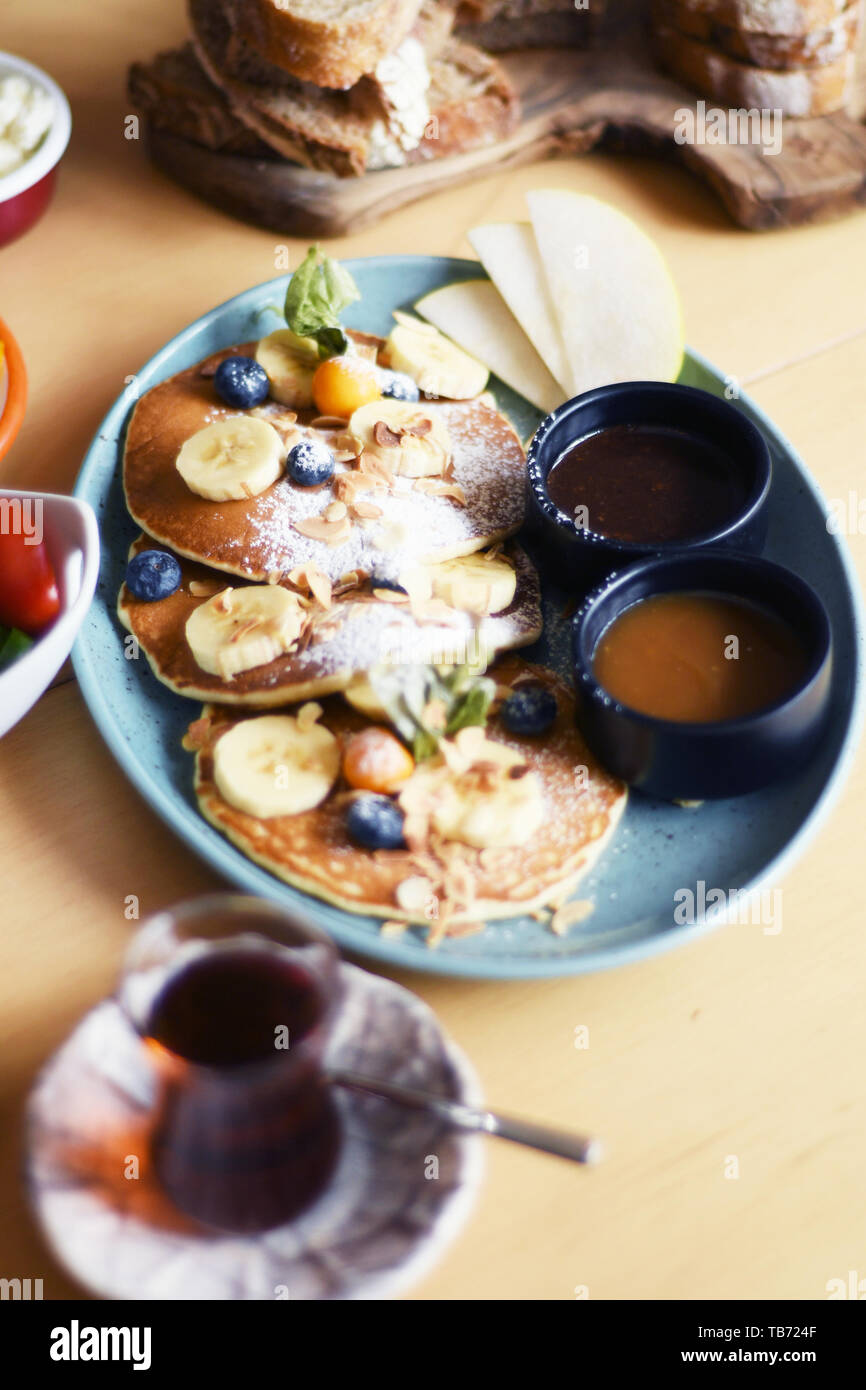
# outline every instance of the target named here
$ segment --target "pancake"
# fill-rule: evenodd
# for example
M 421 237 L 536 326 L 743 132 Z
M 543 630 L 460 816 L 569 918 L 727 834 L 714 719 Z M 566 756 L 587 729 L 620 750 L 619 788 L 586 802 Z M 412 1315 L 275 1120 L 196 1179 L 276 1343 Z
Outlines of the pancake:
M 523 521 L 526 458 L 516 433 L 502 414 L 480 399 L 458 402 L 422 402 L 423 414 L 443 419 L 451 436 L 454 463 L 448 480 L 462 489 L 462 500 L 425 490 L 428 480 L 396 479 L 393 485 L 365 494 L 383 514 L 378 519 L 356 519 L 339 545 L 312 538 L 294 528 L 318 517 L 333 502 L 336 477 L 353 470 L 348 462 L 338 462 L 335 479 L 316 488 L 300 488 L 285 474 L 260 495 L 239 501 L 213 502 L 196 495 L 186 485 L 174 465 L 180 448 L 189 437 L 215 420 L 246 413 L 226 407 L 215 394 L 212 377 L 218 363 L 232 353 L 254 354 L 254 342 L 217 353 L 149 390 L 136 405 L 128 426 L 124 462 L 124 484 L 128 510 L 141 529 L 182 556 L 257 581 L 312 563 L 332 580 L 355 568 L 372 572 L 382 563 L 395 566 L 411 560 L 433 561 L 465 555 L 514 533 Z M 273 423 L 288 444 L 314 432 L 338 447 L 344 428 L 312 431 L 313 410 L 299 415 L 271 401 L 254 412 Z
M 196 753 L 195 792 L 203 816 L 251 859 L 294 887 L 351 912 L 430 927 L 428 943 L 465 931 L 467 925 L 534 912 L 547 904 L 559 904 L 592 868 L 614 831 L 626 804 L 627 789 L 596 762 L 575 725 L 573 693 L 553 672 L 507 656 L 491 672 L 501 685 L 510 686 L 532 677 L 555 691 L 560 710 L 550 732 L 534 738 L 511 735 L 495 714 L 488 723 L 488 735 L 517 751 L 541 780 L 546 812 L 543 823 L 527 845 L 506 849 L 476 849 L 454 842 L 410 850 L 369 851 L 358 848 L 348 838 L 344 825 L 345 808 L 354 794 L 340 781 L 322 805 L 297 815 L 261 819 L 232 807 L 219 793 L 213 779 L 215 744 L 245 714 L 224 707 L 208 706 L 186 735 L 185 746 Z M 370 723 L 341 700 L 327 700 L 320 722 L 341 741 Z M 398 889 L 410 878 L 430 885 L 418 907 L 397 901 Z
M 524 646 L 536 640 L 542 629 L 539 582 L 530 560 L 513 542 L 506 552 L 517 571 L 517 587 L 513 601 L 502 613 L 481 619 L 477 633 L 470 615 L 452 610 L 449 622 L 434 620 L 438 610 L 431 607 L 432 617 L 420 622 L 405 603 L 375 598 L 368 583 L 334 598 L 329 608 L 311 599 L 311 625 L 298 650 L 227 680 L 203 671 L 195 662 L 184 632 L 191 613 L 226 586 L 226 575 L 187 560 L 181 560 L 182 585 L 174 595 L 156 602 L 138 601 L 123 584 L 118 601 L 118 619 L 136 638 L 157 678 L 178 694 L 198 700 L 262 708 L 283 705 L 344 690 L 354 678 L 378 662 L 400 658 L 430 663 L 441 653 L 468 649 L 470 655 L 480 648 L 489 653 Z M 142 536 L 132 545 L 130 554 L 155 547 L 151 538 Z

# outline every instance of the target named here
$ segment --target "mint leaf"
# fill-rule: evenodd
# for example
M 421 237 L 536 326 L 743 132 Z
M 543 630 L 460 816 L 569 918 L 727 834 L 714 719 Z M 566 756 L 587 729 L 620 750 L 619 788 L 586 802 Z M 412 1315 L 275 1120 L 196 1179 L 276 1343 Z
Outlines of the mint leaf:
M 360 299 L 360 293 L 351 275 L 336 261 L 322 254 L 318 246 L 313 246 L 293 274 L 286 292 L 284 311 L 287 326 L 300 337 L 312 338 L 318 343 L 320 358 L 344 354 L 348 345 L 348 339 L 338 317 L 348 305 Z
M 451 708 L 446 726 L 446 733 L 450 735 L 465 727 L 485 725 L 490 707 L 495 695 L 495 681 L 485 677 L 476 677 L 463 692 L 455 697 Z
M 314 334 L 309 336 L 314 336 L 319 345 L 319 356 L 323 359 L 330 357 L 343 355 L 347 349 L 349 340 L 344 330 L 340 326 L 321 328 Z
M 434 756 L 444 735 L 450 735 L 465 727 L 485 725 L 496 690 L 495 682 L 488 677 L 472 675 L 465 666 L 445 674 L 433 667 L 418 665 L 373 667 L 369 673 L 369 681 L 395 729 L 411 749 L 417 763 Z M 424 714 L 430 700 L 440 701 L 446 708 L 445 730 L 431 728 L 425 723 Z
M 326 256 L 322 263 L 321 269 L 329 300 L 333 311 L 338 314 L 352 303 L 360 300 L 361 296 L 353 277 L 338 261 Z

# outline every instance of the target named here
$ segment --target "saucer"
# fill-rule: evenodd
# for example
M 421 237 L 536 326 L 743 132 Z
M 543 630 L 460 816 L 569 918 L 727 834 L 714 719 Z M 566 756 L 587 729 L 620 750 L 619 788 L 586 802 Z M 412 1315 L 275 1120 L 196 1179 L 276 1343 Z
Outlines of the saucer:
M 156 1082 L 140 1040 L 113 999 L 92 1009 L 42 1071 L 29 1100 L 26 1173 L 32 1206 L 51 1249 L 69 1274 L 98 1296 L 124 1300 L 258 1300 L 377 1299 L 392 1296 L 425 1275 L 456 1236 L 469 1213 L 482 1173 L 481 1137 L 457 1134 L 433 1117 L 373 1097 L 337 1090 L 343 1133 L 341 1154 L 329 1186 L 303 1214 L 287 1225 L 253 1236 L 228 1234 L 198 1225 L 171 1204 L 150 1169 L 149 1157 Z M 445 1037 L 433 1013 L 408 990 L 343 962 L 344 1003 L 328 1050 L 326 1064 L 433 1091 L 475 1106 L 481 1099 L 479 1084 L 464 1055 Z

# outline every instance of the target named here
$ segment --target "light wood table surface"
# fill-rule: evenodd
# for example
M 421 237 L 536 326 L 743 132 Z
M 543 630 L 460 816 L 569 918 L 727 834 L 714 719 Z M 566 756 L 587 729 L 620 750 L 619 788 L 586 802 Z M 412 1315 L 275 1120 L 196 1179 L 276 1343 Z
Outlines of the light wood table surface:
M 399 977 L 428 1001 L 478 1069 L 491 1104 L 604 1136 L 609 1158 L 588 1172 L 490 1142 L 484 1191 L 461 1238 L 412 1296 L 423 1299 L 573 1299 L 579 1285 L 594 1299 L 823 1298 L 828 1279 L 866 1272 L 866 1210 L 863 1203 L 866 932 L 862 907 L 866 772 L 862 757 L 833 816 L 784 884 L 784 927 L 778 936 L 734 925 L 686 948 L 606 975 L 510 985 Z M 74 130 L 55 204 L 36 230 L 0 253 L 0 312 L 17 334 L 29 368 L 31 396 L 26 425 L 0 471 L 2 484 L 69 489 L 100 420 L 130 374 L 185 324 L 222 300 L 275 274 L 277 236 L 242 225 L 195 201 L 148 166 L 142 147 L 123 138 L 125 66 L 181 38 L 186 24 L 180 0 L 94 0 L 82 7 L 51 0 L 1 0 L 0 43 L 51 71 L 72 99 Z M 828 497 L 863 485 L 866 382 L 866 214 L 811 229 L 756 235 L 734 229 L 704 187 L 665 164 L 595 156 L 500 174 L 431 199 L 328 247 L 336 255 L 418 252 L 470 255 L 463 233 L 478 221 L 522 217 L 525 189 L 557 185 L 599 194 L 636 217 L 661 244 L 683 292 L 689 343 L 742 382 L 801 451 Z M 19 1177 L 21 1107 L 36 1070 L 83 1013 L 110 990 L 130 930 L 123 899 L 137 893 L 144 913 L 217 883 L 140 800 L 106 751 L 69 671 L 0 746 L 0 1276 L 44 1277 L 46 1298 L 80 1293 L 49 1257 L 25 1209 Z M 866 537 L 851 540 L 861 579 L 866 569 Z M 577 1026 L 589 1027 L 589 1049 L 573 1046 Z M 725 1177 L 729 1156 L 739 1159 L 739 1179 Z M 293 262 L 306 245 L 289 242 Z

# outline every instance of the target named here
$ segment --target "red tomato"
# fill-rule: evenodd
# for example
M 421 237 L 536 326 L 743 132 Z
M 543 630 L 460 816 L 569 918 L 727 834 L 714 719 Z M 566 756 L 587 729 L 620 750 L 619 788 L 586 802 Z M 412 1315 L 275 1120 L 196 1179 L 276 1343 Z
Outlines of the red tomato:
M 21 629 L 31 636 L 40 634 L 58 615 L 60 606 L 56 577 L 44 545 L 27 544 L 23 534 L 0 534 L 0 624 Z

